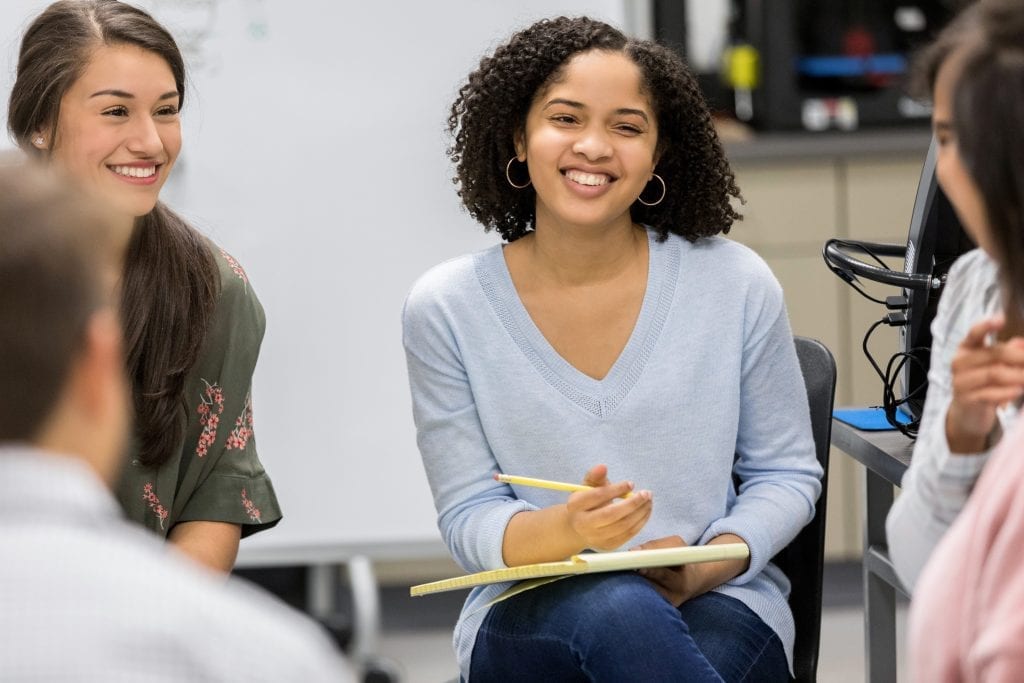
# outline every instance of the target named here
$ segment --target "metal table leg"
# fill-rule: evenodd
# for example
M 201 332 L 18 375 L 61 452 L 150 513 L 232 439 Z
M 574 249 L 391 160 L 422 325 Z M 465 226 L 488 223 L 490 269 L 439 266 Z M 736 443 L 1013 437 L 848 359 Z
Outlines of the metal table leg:
M 307 593 L 307 612 L 316 619 L 323 619 L 333 614 L 337 608 L 336 601 L 338 581 L 338 566 L 333 564 L 318 564 L 307 567 L 308 588 Z
M 355 556 L 346 565 L 353 602 L 353 640 L 351 650 L 352 657 L 359 662 L 368 662 L 377 656 L 381 624 L 379 590 L 371 561 L 365 556 Z
M 896 599 L 894 586 L 878 570 L 878 563 L 874 558 L 887 556 L 887 543 L 885 529 L 885 520 L 894 498 L 893 485 L 866 468 L 866 473 L 863 580 L 864 586 L 866 680 L 870 683 L 894 683 L 896 679 Z

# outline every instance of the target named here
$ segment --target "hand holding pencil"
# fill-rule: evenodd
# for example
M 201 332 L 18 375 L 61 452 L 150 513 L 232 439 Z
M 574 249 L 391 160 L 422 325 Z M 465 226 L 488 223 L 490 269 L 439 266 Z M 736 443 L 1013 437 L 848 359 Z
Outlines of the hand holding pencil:
M 640 531 L 650 516 L 652 509 L 652 492 L 644 490 L 633 493 L 634 484 L 630 481 L 610 482 L 607 477 L 607 466 L 597 465 L 587 472 L 583 484 L 573 484 L 514 475 L 494 474 L 496 480 L 515 485 L 528 486 L 572 492 L 564 505 L 554 506 L 551 510 L 561 507 L 563 511 L 561 518 L 567 538 L 575 538 L 578 543 L 578 549 L 612 550 L 622 546 Z

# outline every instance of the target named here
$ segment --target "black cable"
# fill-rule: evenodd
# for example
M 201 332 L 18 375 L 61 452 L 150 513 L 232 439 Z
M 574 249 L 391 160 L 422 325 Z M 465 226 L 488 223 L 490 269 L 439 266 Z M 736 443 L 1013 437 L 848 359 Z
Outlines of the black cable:
M 885 270 L 891 271 L 890 266 L 881 259 L 869 245 L 869 243 L 857 242 L 835 239 L 834 243 L 844 248 L 855 249 L 871 257 Z
M 862 349 L 869 362 L 879 377 L 884 383 L 886 379 L 885 375 L 874 359 L 869 350 L 868 346 L 868 342 L 874 330 L 881 325 L 887 323 L 887 318 L 883 317 L 871 325 L 868 329 L 862 341 Z
M 931 290 L 941 288 L 942 280 L 923 273 L 910 273 L 891 269 L 879 256 L 906 258 L 907 246 L 901 245 L 865 242 L 832 238 L 826 241 L 822 250 L 823 258 L 833 272 L 845 281 L 851 283 L 862 277 L 873 281 L 913 290 Z M 871 263 L 851 256 L 848 252 L 857 252 L 868 255 L 876 263 Z
M 900 352 L 891 357 L 887 369 L 887 381 L 884 385 L 883 394 L 883 406 L 886 412 L 887 420 L 892 424 L 902 433 L 910 438 L 916 438 L 919 426 L 920 420 L 914 420 L 907 424 L 898 423 L 896 412 L 899 407 L 920 396 L 923 400 L 927 384 L 916 387 L 907 395 L 900 399 L 896 398 L 895 385 L 899 380 L 902 371 L 908 361 L 916 363 L 920 369 L 924 370 L 923 362 L 914 353 L 929 350 L 922 347 L 918 347 L 908 352 Z
M 872 296 L 865 291 L 857 284 L 853 282 L 849 282 L 848 284 L 865 298 L 873 302 L 878 304 L 885 305 L 886 302 Z
M 906 324 L 906 317 L 888 314 L 871 325 L 863 338 L 862 349 L 871 366 L 882 381 L 883 389 L 883 402 L 882 406 L 889 424 L 909 438 L 916 438 L 920 422 L 919 418 L 905 424 L 897 419 L 897 409 L 926 391 L 926 384 L 915 388 L 907 395 L 901 398 L 897 397 L 896 386 L 900 379 L 900 374 L 908 361 L 914 363 L 923 371 L 924 365 L 920 358 L 915 355 L 928 350 L 927 348 L 919 347 L 893 354 L 886 365 L 885 372 L 880 367 L 869 350 L 868 343 L 873 332 L 882 324 L 901 326 Z
M 865 298 L 877 304 L 885 305 L 886 302 L 872 296 L 862 289 L 856 278 L 833 264 L 826 259 L 825 262 L 827 267 L 837 276 Z
M 836 275 L 846 282 L 863 297 L 874 303 L 885 305 L 886 302 L 875 297 L 867 293 L 859 284 L 855 277 L 835 265 L 826 257 L 825 259 L 826 266 Z M 828 241 L 842 248 L 855 249 L 870 256 L 873 259 L 886 271 L 893 272 L 889 265 L 884 262 L 867 243 L 855 243 L 835 238 Z
M 914 348 L 894 354 L 888 359 L 884 372 L 869 350 L 869 340 L 875 329 L 883 323 L 898 328 L 909 324 L 909 290 L 936 290 L 942 286 L 944 278 L 938 279 L 922 274 L 912 274 L 893 270 L 880 256 L 906 257 L 907 247 L 903 245 L 876 243 L 833 238 L 826 241 L 822 251 L 823 259 L 830 270 L 867 300 L 886 307 L 889 313 L 869 327 L 862 341 L 863 352 L 883 384 L 883 407 L 888 423 L 909 438 L 916 438 L 920 417 L 905 424 L 898 420 L 898 410 L 912 400 L 923 400 L 927 385 L 927 380 L 909 391 L 908 395 L 899 398 L 897 389 L 902 373 L 916 367 L 926 378 L 927 374 L 924 359 L 931 350 L 927 348 Z M 861 285 L 859 277 L 902 288 L 905 292 L 899 296 L 890 296 L 883 300 L 869 294 Z M 843 250 L 863 253 L 878 266 L 850 256 Z

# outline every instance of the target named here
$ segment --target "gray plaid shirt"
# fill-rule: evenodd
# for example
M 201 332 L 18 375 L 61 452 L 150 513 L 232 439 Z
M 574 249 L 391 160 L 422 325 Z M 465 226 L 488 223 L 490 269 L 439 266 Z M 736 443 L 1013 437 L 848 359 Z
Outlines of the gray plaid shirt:
M 316 625 L 254 588 L 222 577 L 199 567 L 143 528 L 124 520 L 113 496 L 81 461 L 21 447 L 0 447 L 0 680 L 7 681 L 275 681 L 354 681 L 349 668 Z

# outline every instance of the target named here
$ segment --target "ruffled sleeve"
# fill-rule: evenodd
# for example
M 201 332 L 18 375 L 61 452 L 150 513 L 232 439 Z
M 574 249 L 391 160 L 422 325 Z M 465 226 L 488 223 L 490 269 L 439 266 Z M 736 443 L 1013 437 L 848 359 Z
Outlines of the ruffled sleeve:
M 186 385 L 185 401 L 189 420 L 178 478 L 178 488 L 171 514 L 174 523 L 188 521 L 219 521 L 241 524 L 243 537 L 274 526 L 281 519 L 281 511 L 271 482 L 258 457 L 254 428 L 252 378 L 265 328 L 264 311 L 242 266 L 226 251 L 214 247 L 222 278 L 222 290 L 203 352 Z

